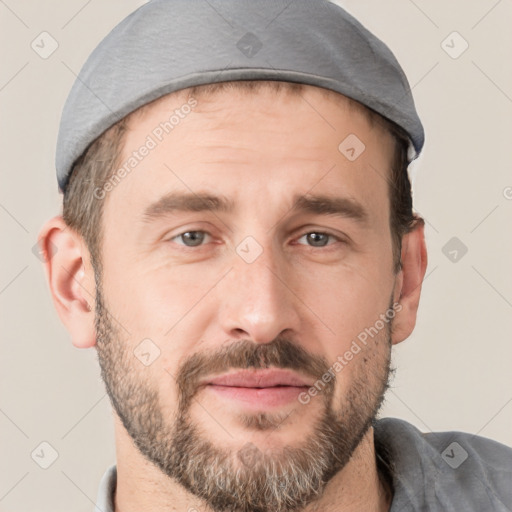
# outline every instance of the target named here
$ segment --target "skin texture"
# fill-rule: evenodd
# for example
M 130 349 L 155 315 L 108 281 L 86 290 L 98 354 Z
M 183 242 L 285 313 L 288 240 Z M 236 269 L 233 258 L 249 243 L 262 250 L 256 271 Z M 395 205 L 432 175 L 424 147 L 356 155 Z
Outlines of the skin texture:
M 47 258 L 46 269 L 55 305 L 77 348 L 96 347 L 104 379 L 114 407 L 118 472 L 116 512 L 152 510 L 203 511 L 238 510 L 250 512 L 389 510 L 390 498 L 378 477 L 371 425 L 387 385 L 391 346 L 406 339 L 413 330 L 427 261 L 422 224 L 402 239 L 402 270 L 394 275 L 389 220 L 388 169 L 394 147 L 391 137 L 335 93 L 328 95 L 309 85 L 302 97 L 266 91 L 250 94 L 221 92 L 199 100 L 196 107 L 104 198 L 102 276 L 95 275 L 84 241 L 57 217 L 49 221 L 40 233 L 43 249 L 58 248 Z M 400 304 L 389 321 L 335 375 L 335 379 L 305 405 L 296 400 L 276 407 L 249 408 L 238 400 L 227 400 L 200 384 L 203 379 L 237 369 L 270 367 L 289 368 L 313 383 L 348 351 L 359 334 L 375 324 L 395 304 Z M 132 119 L 123 152 L 125 158 L 142 145 L 154 128 L 188 100 L 183 93 L 166 96 Z M 234 203 L 234 211 L 165 212 L 155 207 L 150 217 L 143 213 L 168 193 L 223 195 Z M 365 222 L 349 217 L 292 210 L 295 195 L 342 196 L 358 203 L 366 213 Z M 355 134 L 366 146 L 362 154 L 351 162 L 337 148 L 349 134 Z M 135 356 L 143 339 L 145 350 L 159 355 L 148 367 Z M 248 264 L 244 255 L 258 256 Z

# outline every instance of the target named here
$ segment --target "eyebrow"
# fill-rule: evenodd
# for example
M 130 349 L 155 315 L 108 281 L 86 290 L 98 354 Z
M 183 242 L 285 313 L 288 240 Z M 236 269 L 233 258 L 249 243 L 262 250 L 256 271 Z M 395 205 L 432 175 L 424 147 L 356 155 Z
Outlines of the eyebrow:
M 201 193 L 197 194 L 191 193 L 171 193 L 165 195 L 150 205 L 144 210 L 143 217 L 145 221 L 150 221 L 178 211 L 187 212 L 201 212 L 205 211 L 222 212 L 228 213 L 233 211 L 235 206 L 233 201 L 223 196 L 218 196 Z
M 362 204 L 351 198 L 325 195 L 316 195 L 309 194 L 305 195 L 295 195 L 292 210 L 294 212 L 305 212 L 320 215 L 331 215 L 345 218 L 349 218 L 354 220 L 361 224 L 367 224 L 369 220 L 369 214 Z
M 234 201 L 224 196 L 204 193 L 180 193 L 174 192 L 163 196 L 144 210 L 143 219 L 147 222 L 178 212 L 202 212 L 206 211 L 232 213 L 235 209 Z M 292 206 L 289 211 L 293 213 L 308 213 L 320 215 L 330 215 L 352 219 L 361 224 L 366 224 L 370 218 L 367 211 L 359 202 L 347 197 L 308 194 L 304 195 L 297 194 L 293 198 Z

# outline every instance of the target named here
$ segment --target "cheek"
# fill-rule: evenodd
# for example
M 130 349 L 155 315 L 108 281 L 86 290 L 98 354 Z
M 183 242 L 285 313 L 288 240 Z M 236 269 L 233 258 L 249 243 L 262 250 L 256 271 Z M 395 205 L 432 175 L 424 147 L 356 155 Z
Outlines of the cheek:
M 104 267 L 105 286 L 109 291 L 110 307 L 117 320 L 124 325 L 129 332 L 146 337 L 168 338 L 174 334 L 175 327 L 180 325 L 187 315 L 202 299 L 206 291 L 214 285 L 218 272 L 209 279 L 208 272 L 199 274 L 195 268 L 165 266 L 160 263 L 145 262 L 141 264 L 135 264 L 122 254 L 116 254 L 114 250 L 112 260 L 117 262 Z
M 387 331 L 391 322 L 382 320 L 388 311 L 393 285 L 392 275 L 387 276 L 376 264 L 372 267 L 356 268 L 341 267 L 335 272 L 331 271 L 302 279 L 301 297 L 314 313 L 311 317 L 315 324 L 313 337 L 322 346 L 310 347 L 312 351 L 323 355 L 336 378 L 336 403 L 345 400 L 347 391 L 355 386 L 370 386 L 370 394 L 374 383 L 378 382 L 388 354 Z
M 297 282 L 298 289 L 297 294 L 324 325 L 329 337 L 332 337 L 333 343 L 339 350 L 343 350 L 347 342 L 355 337 L 364 329 L 373 325 L 388 308 L 393 286 L 393 276 L 386 272 L 375 263 L 355 266 L 341 265 L 337 268 L 331 267 L 322 269 L 318 267 L 314 273 L 303 272 Z

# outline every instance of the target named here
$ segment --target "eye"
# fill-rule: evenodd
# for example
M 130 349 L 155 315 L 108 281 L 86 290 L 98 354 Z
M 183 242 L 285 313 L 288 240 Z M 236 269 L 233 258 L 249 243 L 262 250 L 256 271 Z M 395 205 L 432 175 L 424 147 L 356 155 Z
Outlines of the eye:
M 204 231 L 188 231 L 175 236 L 169 240 L 174 241 L 180 240 L 184 243 L 176 242 L 179 245 L 183 245 L 187 247 L 196 247 L 201 245 L 204 241 L 206 237 L 211 236 Z
M 305 234 L 297 240 L 299 241 L 305 238 L 308 244 L 311 244 L 312 247 L 324 247 L 328 245 L 328 240 L 333 239 L 339 242 L 339 239 L 333 235 L 327 233 L 319 232 L 311 232 Z

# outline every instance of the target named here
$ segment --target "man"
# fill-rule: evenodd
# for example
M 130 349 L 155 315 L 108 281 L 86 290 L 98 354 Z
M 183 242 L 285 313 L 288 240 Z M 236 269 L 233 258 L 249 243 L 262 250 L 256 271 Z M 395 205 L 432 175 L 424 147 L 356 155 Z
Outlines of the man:
M 510 510 L 511 450 L 490 440 L 454 432 L 423 434 L 404 421 L 376 418 L 388 384 L 391 347 L 409 337 L 414 327 L 427 260 L 423 220 L 413 213 L 407 164 L 422 151 L 424 136 L 406 78 L 389 49 L 337 5 L 328 2 L 153 0 L 120 23 L 97 47 L 78 76 L 63 113 L 57 151 L 57 177 L 64 196 L 63 215 L 48 221 L 41 233 L 47 273 L 55 305 L 77 348 L 96 347 L 103 378 L 115 412 L 117 463 L 106 472 L 99 489 L 96 510 L 123 512 L 147 510 L 289 512 L 293 511 Z

